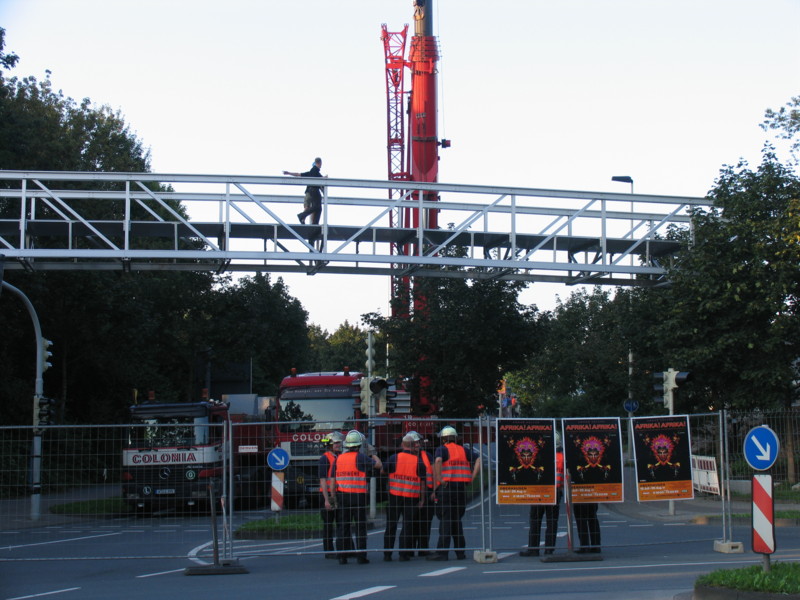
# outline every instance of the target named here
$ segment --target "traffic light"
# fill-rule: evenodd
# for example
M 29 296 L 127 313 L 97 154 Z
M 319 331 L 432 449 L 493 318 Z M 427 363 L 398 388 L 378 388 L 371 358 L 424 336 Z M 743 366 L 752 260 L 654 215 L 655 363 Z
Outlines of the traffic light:
M 360 393 L 359 395 L 361 403 L 361 412 L 369 416 L 370 412 L 371 394 L 369 378 L 363 377 L 360 382 Z
M 365 364 L 368 374 L 371 374 L 375 367 L 375 352 L 373 344 L 373 337 L 372 332 L 368 332 L 366 355 L 367 358 Z
M 48 425 L 52 424 L 52 419 L 54 415 L 55 404 L 56 400 L 46 397 L 39 397 L 35 402 L 33 420 L 34 427 Z
M 654 390 L 660 394 L 664 407 L 668 408 L 670 414 L 673 414 L 674 408 L 674 391 L 682 384 L 692 379 L 692 372 L 680 372 L 670 368 L 667 371 L 653 374 L 653 378 L 658 382 L 654 386 Z
M 388 383 L 384 378 L 373 378 L 369 384 L 370 391 L 376 395 L 377 414 L 383 414 L 387 412 L 387 408 L 386 404 Z
M 41 361 L 41 372 L 43 372 L 50 368 L 53 365 L 48 361 L 52 357 L 52 353 L 48 350 L 52 346 L 53 342 L 43 337 L 40 340 L 42 350 Z

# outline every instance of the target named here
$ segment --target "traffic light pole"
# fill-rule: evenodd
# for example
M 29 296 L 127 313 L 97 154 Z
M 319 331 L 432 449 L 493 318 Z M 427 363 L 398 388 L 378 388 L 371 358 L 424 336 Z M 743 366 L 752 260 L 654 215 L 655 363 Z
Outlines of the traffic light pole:
M 43 374 L 44 352 L 40 322 L 37 314 L 31 302 L 21 290 L 4 281 L 0 281 L 1 286 L 15 294 L 22 300 L 30 315 L 34 326 L 36 341 L 36 354 L 35 369 L 36 373 L 33 406 L 33 424 L 34 424 L 31 455 L 31 465 L 32 485 L 30 519 L 37 522 L 40 518 L 41 494 L 41 474 L 42 442 L 41 431 L 38 427 L 37 411 L 39 410 L 39 401 L 43 395 Z

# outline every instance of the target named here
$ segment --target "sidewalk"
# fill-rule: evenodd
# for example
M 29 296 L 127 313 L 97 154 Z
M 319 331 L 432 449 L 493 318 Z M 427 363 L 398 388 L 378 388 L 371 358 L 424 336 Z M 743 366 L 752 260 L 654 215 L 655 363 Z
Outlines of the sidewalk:
M 625 503 L 606 503 L 606 507 L 613 512 L 630 517 L 647 521 L 674 523 L 706 523 L 710 520 L 722 519 L 723 504 L 721 496 L 702 494 L 695 490 L 695 498 L 688 500 L 674 500 L 674 514 L 670 514 L 670 501 L 658 501 L 638 502 L 637 497 L 635 473 L 633 467 L 626 467 L 624 484 Z M 747 515 L 748 523 L 752 509 L 751 500 L 731 499 L 728 513 L 732 515 Z M 800 504 L 786 503 L 777 503 L 773 506 L 775 512 L 787 510 L 800 510 Z M 776 527 L 788 523 L 782 523 L 776 520 Z

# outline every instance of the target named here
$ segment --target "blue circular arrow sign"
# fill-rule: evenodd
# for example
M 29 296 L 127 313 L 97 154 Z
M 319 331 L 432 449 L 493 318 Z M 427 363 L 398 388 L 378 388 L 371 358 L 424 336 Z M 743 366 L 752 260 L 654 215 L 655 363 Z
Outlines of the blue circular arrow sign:
M 639 407 L 639 405 L 638 401 L 634 400 L 626 400 L 623 405 L 625 410 L 628 412 L 634 412 L 638 411 Z
M 276 447 L 269 452 L 267 458 L 268 466 L 275 471 L 281 471 L 287 468 L 290 461 L 290 457 L 288 452 L 280 447 Z
M 780 445 L 777 435 L 772 429 L 765 425 L 752 428 L 745 437 L 744 444 L 744 454 L 747 462 L 754 470 L 766 470 L 772 467 L 776 460 L 779 451 Z

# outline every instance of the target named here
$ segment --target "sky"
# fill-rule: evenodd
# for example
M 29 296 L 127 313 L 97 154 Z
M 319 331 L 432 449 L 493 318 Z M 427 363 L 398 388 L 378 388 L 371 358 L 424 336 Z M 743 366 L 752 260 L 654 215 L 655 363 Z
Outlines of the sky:
M 704 197 L 724 165 L 736 165 L 742 157 L 755 167 L 770 135 L 759 128 L 766 108 L 777 109 L 800 92 L 800 0 L 435 0 L 434 21 L 441 51 L 439 66 L 439 135 L 453 144 L 441 152 L 439 182 L 593 191 L 628 192 L 629 185 L 610 181 L 615 174 L 633 177 L 635 193 Z M 398 32 L 408 22 L 413 33 L 412 0 L 0 0 L 0 27 L 6 28 L 6 50 L 21 58 L 11 75 L 43 77 L 49 69 L 54 88 L 77 100 L 86 98 L 119 111 L 150 153 L 153 173 L 268 175 L 307 170 L 316 156 L 323 157 L 323 173 L 336 178 L 387 179 L 385 75 L 381 23 Z M 308 310 L 310 320 L 332 333 L 342 323 L 359 324 L 362 313 L 388 312 L 389 282 L 385 277 L 283 274 L 290 291 Z M 533 283 L 519 299 L 547 311 L 574 290 L 563 285 Z

